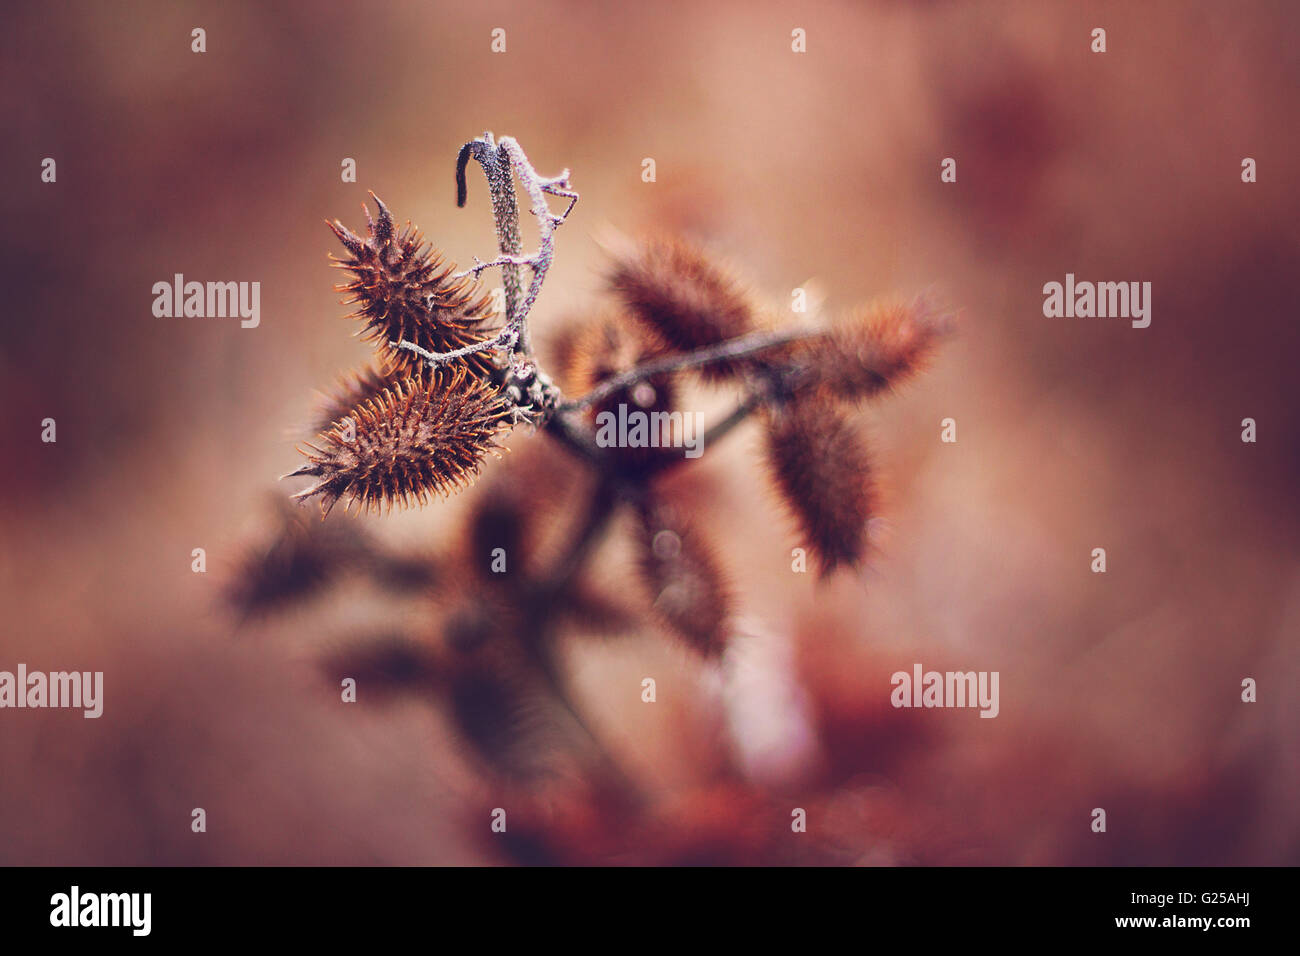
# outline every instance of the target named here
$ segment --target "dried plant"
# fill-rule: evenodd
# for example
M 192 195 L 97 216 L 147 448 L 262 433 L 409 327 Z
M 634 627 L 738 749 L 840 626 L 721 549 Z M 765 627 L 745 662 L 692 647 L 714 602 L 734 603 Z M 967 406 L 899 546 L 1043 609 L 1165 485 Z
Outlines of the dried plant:
M 870 463 L 858 432 L 842 411 L 823 400 L 800 399 L 765 411 L 766 455 L 772 482 L 796 518 L 798 526 L 819 559 L 824 574 L 841 565 L 856 565 L 866 556 L 868 523 L 874 514 L 875 494 Z
M 365 323 L 364 338 L 379 343 L 385 376 L 402 376 L 423 371 L 424 363 L 415 353 L 390 347 L 391 342 L 408 341 L 431 351 L 444 352 L 475 346 L 489 338 L 482 326 L 491 316 L 490 299 L 469 276 L 453 275 L 454 269 L 425 244 L 419 232 L 409 225 L 398 234 L 391 213 L 375 194 L 370 194 L 380 213 L 376 222 L 364 205 L 368 233 L 364 240 L 336 221 L 329 225 L 350 255 L 333 264 L 352 273 L 352 280 L 336 288 L 351 295 L 347 302 L 358 305 L 354 317 Z M 462 362 L 483 376 L 494 368 L 486 352 L 467 354 Z
M 404 378 L 356 407 L 305 451 L 309 462 L 291 474 L 315 476 L 320 481 L 294 496 L 299 499 L 319 496 L 326 514 L 344 496 L 366 510 L 383 505 L 425 503 L 431 494 L 442 494 L 465 485 L 479 469 L 485 455 L 495 447 L 495 437 L 505 427 L 509 412 L 503 396 L 489 385 L 467 374 L 466 368 L 442 368 Z
M 648 332 L 674 354 L 688 353 L 739 338 L 754 329 L 754 306 L 731 275 L 712 261 L 703 251 L 678 240 L 651 240 L 627 255 L 619 256 L 609 273 L 609 286 Z M 708 378 L 734 377 L 747 366 L 743 359 L 723 358 L 701 367 L 701 372 Z
M 716 558 L 696 528 L 676 514 L 673 508 L 648 500 L 639 510 L 641 529 L 639 544 L 642 575 L 649 589 L 654 609 L 674 633 L 682 637 L 687 644 L 707 656 L 716 656 L 724 650 L 727 638 L 726 626 L 731 603 L 725 578 Z
M 482 472 L 490 479 L 471 507 L 453 552 L 436 559 L 425 589 L 436 610 L 436 633 L 381 640 L 356 650 L 354 671 L 396 690 L 437 694 L 486 774 L 526 784 L 556 772 L 548 754 L 563 753 L 606 809 L 617 818 L 637 817 L 637 831 L 656 832 L 635 791 L 573 705 L 556 638 L 572 626 L 674 635 L 706 664 L 724 654 L 735 631 L 729 575 L 671 475 L 690 463 L 680 448 L 619 446 L 601 440 L 598 421 L 621 408 L 681 416 L 684 396 L 704 385 L 741 393 L 735 406 L 702 433 L 706 448 L 754 415 L 760 420 L 769 482 L 794 518 L 798 544 L 817 556 L 823 575 L 862 563 L 869 553 L 868 524 L 876 508 L 871 464 L 854 416 L 856 407 L 908 380 L 928 363 L 948 323 L 929 300 L 879 302 L 834 320 L 784 327 L 761 298 L 706 252 L 674 238 L 657 238 L 615 253 L 606 279 L 609 299 L 561 331 L 549 349 L 551 377 L 535 350 L 528 322 L 555 254 L 555 236 L 579 200 L 566 172 L 540 177 L 514 139 L 486 135 L 464 145 L 456 165 L 458 206 L 467 202 L 466 167 L 475 160 L 487 177 L 499 247 L 496 255 L 459 272 L 409 224 L 399 230 L 387 206 L 373 197 L 379 216 L 367 219 L 364 237 L 331 223 L 347 255 L 334 264 L 351 274 L 345 290 L 379 355 L 344 381 L 320 412 L 320 435 L 302 449 L 307 462 L 294 473 L 316 479 L 294 498 L 319 501 L 325 514 L 340 500 L 361 510 L 410 505 L 462 490 Z M 603 593 L 588 569 L 611 529 L 621 529 L 643 584 L 638 595 Z M 484 461 L 518 428 L 538 431 L 551 440 L 485 469 Z M 262 607 L 277 577 L 252 562 L 242 600 Z M 478 281 L 487 270 L 500 270 L 506 310 L 496 323 Z M 516 179 L 538 224 L 538 249 L 523 253 Z M 289 589 L 324 578 L 334 560 L 318 555 L 298 573 L 278 573 Z M 413 561 L 395 557 L 377 562 L 373 543 L 366 559 L 380 577 Z M 291 524 L 283 563 L 294 566 L 303 532 Z

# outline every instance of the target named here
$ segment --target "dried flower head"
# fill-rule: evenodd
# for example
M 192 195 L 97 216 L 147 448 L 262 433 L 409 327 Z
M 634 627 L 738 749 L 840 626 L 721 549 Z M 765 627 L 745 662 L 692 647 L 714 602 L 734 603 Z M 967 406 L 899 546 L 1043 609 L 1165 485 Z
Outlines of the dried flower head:
M 332 426 L 352 414 L 355 409 L 377 398 L 386 390 L 397 385 L 403 377 L 385 375 L 370 365 L 358 370 L 349 372 L 342 376 L 337 386 L 320 404 L 316 412 L 314 432 L 328 432 Z M 419 370 L 416 374 L 423 376 L 425 370 Z
M 292 474 L 318 476 L 319 482 L 294 496 L 300 500 L 320 495 L 325 513 L 341 498 L 346 497 L 366 511 L 377 505 L 424 503 L 431 494 L 446 494 L 467 484 L 477 472 L 485 455 L 494 448 L 496 435 L 509 424 L 509 414 L 500 394 L 458 367 L 404 380 L 354 409 L 352 414 L 318 437 L 319 444 L 306 447 L 307 464 Z
M 868 455 L 858 430 L 841 411 L 827 401 L 799 401 L 765 414 L 766 458 L 774 485 L 796 519 L 803 539 L 818 558 L 823 576 L 842 565 L 857 565 L 868 551 L 867 523 L 875 512 L 876 494 Z
M 483 771 L 501 780 L 528 781 L 555 774 L 573 740 L 573 719 L 548 691 L 547 680 L 532 667 L 526 651 L 508 638 L 519 630 L 508 611 L 503 615 L 483 595 L 469 592 L 464 605 L 451 615 L 445 640 L 457 649 L 446 697 L 448 712 L 466 748 L 466 756 L 480 765 Z
M 579 199 L 567 172 L 541 177 L 515 140 L 486 134 L 462 146 L 456 165 L 458 206 L 468 201 L 465 173 L 471 160 L 483 168 L 496 228 L 497 252 L 458 276 L 409 223 L 400 232 L 382 201 L 363 238 L 332 224 L 348 255 L 334 264 L 351 274 L 344 287 L 381 359 L 344 380 L 321 412 L 322 422 L 297 474 L 317 479 L 297 499 L 318 498 L 326 513 L 341 499 L 363 510 L 425 501 L 470 483 L 503 431 L 524 422 L 536 431 L 470 502 L 454 543 L 436 552 L 396 547 L 381 536 L 327 541 L 321 528 L 355 528 L 355 522 L 301 524 L 299 508 L 273 551 L 255 562 L 231 597 L 245 607 L 278 604 L 349 574 L 378 601 L 419 602 L 419 635 L 373 630 L 370 639 L 331 660 L 330 669 L 388 694 L 411 692 L 443 703 L 474 766 L 532 801 L 535 816 L 514 796 L 510 836 L 492 841 L 524 862 L 583 862 L 568 842 L 596 843 L 584 861 L 807 862 L 826 856 L 817 842 L 793 849 L 771 801 L 756 791 L 728 783 L 649 810 L 639 780 L 625 776 L 570 695 L 569 636 L 674 635 L 710 661 L 728 648 L 734 593 L 708 539 L 671 502 L 694 502 L 703 515 L 714 497 L 681 463 L 691 459 L 672 441 L 642 449 L 620 406 L 672 426 L 679 390 L 720 383 L 739 395 L 698 437 L 712 445 L 755 414 L 764 425 L 766 469 L 823 574 L 867 558 L 876 497 L 871 465 L 852 407 L 899 384 L 925 365 L 945 325 L 928 301 L 880 303 L 848 314 L 832 325 L 791 323 L 755 304 L 739 282 L 701 250 L 682 242 L 659 239 L 615 255 L 607 280 L 613 305 L 564 330 L 549 362 L 539 361 L 529 320 L 555 255 L 555 235 Z M 476 277 L 499 270 L 507 314 L 495 329 Z M 630 553 L 641 587 L 628 588 L 623 575 L 594 575 L 592 566 L 613 549 L 616 567 Z M 536 252 L 526 254 L 519 224 L 522 197 L 537 226 Z M 579 779 L 590 801 L 552 803 Z
M 366 207 L 367 235 L 363 240 L 337 221 L 328 224 L 350 255 L 334 262 L 335 267 L 351 272 L 352 280 L 335 288 L 350 295 L 346 302 L 358 305 L 353 315 L 365 323 L 364 339 L 376 342 L 383 357 L 383 376 L 400 377 L 422 369 L 425 362 L 414 352 L 395 349 L 391 343 L 406 340 L 434 353 L 471 346 L 491 338 L 492 330 L 483 327 L 494 316 L 490 298 L 473 278 L 452 276 L 456 268 L 423 241 L 421 233 L 409 224 L 399 233 L 389 209 L 371 192 L 380 216 L 375 221 Z M 496 367 L 486 351 L 459 360 L 478 375 L 490 375 Z
M 858 309 L 838 319 L 826 332 L 792 344 L 784 354 L 807 364 L 815 390 L 831 397 L 851 401 L 863 400 L 900 385 L 925 367 L 936 349 L 943 327 L 932 302 L 923 297 L 909 303 L 898 300 L 883 300 Z
M 730 598 L 724 575 L 710 546 L 696 529 L 673 509 L 662 504 L 650 503 L 640 510 L 640 570 L 652 597 L 654 608 L 666 625 L 697 651 L 707 656 L 716 656 L 725 649 L 727 637 L 726 625 L 729 618 Z
M 670 351 L 687 352 L 718 344 L 743 335 L 754 329 L 754 311 L 749 299 L 735 279 L 699 249 L 679 241 L 657 240 L 645 243 L 633 253 L 616 258 L 607 281 L 630 311 Z M 701 371 L 706 378 L 733 377 L 745 363 L 741 361 L 723 361 L 711 364 Z
M 366 561 L 371 553 L 370 543 L 357 524 L 307 520 L 302 511 L 276 497 L 271 508 L 272 534 L 263 545 L 248 548 L 233 569 L 226 587 L 226 600 L 245 620 L 273 609 L 279 609 L 311 595 L 334 578 L 341 570 Z

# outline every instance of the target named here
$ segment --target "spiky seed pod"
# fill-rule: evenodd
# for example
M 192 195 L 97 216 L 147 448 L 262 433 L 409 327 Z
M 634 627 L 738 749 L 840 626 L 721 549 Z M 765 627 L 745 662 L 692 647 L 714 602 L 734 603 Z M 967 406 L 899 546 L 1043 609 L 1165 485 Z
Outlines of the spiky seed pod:
M 696 529 L 668 506 L 652 503 L 640 508 L 640 570 L 653 600 L 653 607 L 666 624 L 696 650 L 706 656 L 717 656 L 725 649 L 727 638 L 726 624 L 729 618 L 730 596 L 724 575 L 712 550 Z
M 319 477 L 318 483 L 294 496 L 297 500 L 320 496 L 326 514 L 340 498 L 347 497 L 364 511 L 387 503 L 388 507 L 426 501 L 431 494 L 447 494 L 468 484 L 476 474 L 485 455 L 495 448 L 495 436 L 509 425 L 509 412 L 499 393 L 470 375 L 464 368 L 442 369 L 421 378 L 408 378 L 352 411 L 350 429 L 344 422 L 329 429 L 304 451 L 309 463 L 291 474 Z
M 485 765 L 485 769 L 508 780 L 532 780 L 547 773 L 555 758 L 555 716 L 545 690 L 525 675 L 501 672 L 487 668 L 473 669 L 466 667 L 451 685 L 449 696 L 452 717 L 462 739 Z
M 765 456 L 775 488 L 794 515 L 802 538 L 818 558 L 823 577 L 841 565 L 856 565 L 866 556 L 869 544 L 867 525 L 876 511 L 876 494 L 869 457 L 859 432 L 841 410 L 827 400 L 799 401 L 765 413 Z
M 464 591 L 464 604 L 452 611 L 444 623 L 443 641 L 452 653 L 444 702 L 449 706 L 449 715 L 469 753 L 484 770 L 505 780 L 526 781 L 557 772 L 573 746 L 572 717 L 559 706 L 553 690 L 529 656 L 521 635 L 531 625 L 495 595 L 470 586 Z
M 230 605 L 245 619 L 285 607 L 316 592 L 342 570 L 366 562 L 371 555 L 372 544 L 356 525 L 348 523 L 309 521 L 300 510 L 277 498 L 274 502 L 273 519 L 276 531 L 264 547 L 249 548 L 234 568 L 225 587 L 225 596 Z
M 559 345 L 559 375 L 567 394 L 580 397 L 607 379 L 663 356 L 665 349 L 650 339 L 641 329 L 619 313 L 607 313 L 576 327 Z M 671 413 L 678 403 L 673 374 L 661 374 L 610 394 L 587 410 L 588 418 L 598 425 L 606 412 L 618 418 L 620 404 L 629 412 L 644 412 L 651 423 L 655 423 L 654 413 Z M 651 461 L 682 457 L 680 449 L 668 447 L 621 447 L 615 461 L 625 474 L 639 474 Z
M 734 277 L 711 261 L 703 251 L 679 241 L 656 240 L 644 244 L 635 253 L 616 258 L 609 275 L 609 285 L 646 329 L 670 351 L 687 352 L 719 344 L 754 330 L 754 308 Z M 713 379 L 733 377 L 750 363 L 742 358 L 704 366 L 701 375 Z
M 390 210 L 371 192 L 380 216 L 374 221 L 366 207 L 367 237 L 357 236 L 337 221 L 328 224 L 348 252 L 348 258 L 334 260 L 334 266 L 352 273 L 352 281 L 336 286 L 337 291 L 350 294 L 346 302 L 358 305 L 352 316 L 365 323 L 363 338 L 376 343 L 383 360 L 382 374 L 387 377 L 403 377 L 425 367 L 425 361 L 413 351 L 395 349 L 390 343 L 407 339 L 430 352 L 444 352 L 469 346 L 491 337 L 484 324 L 493 318 L 491 299 L 472 278 L 451 278 L 456 268 L 422 240 L 422 234 L 409 224 L 398 233 Z M 490 376 L 497 366 L 486 351 L 457 360 L 479 376 Z
M 470 565 L 479 578 L 490 586 L 513 586 L 518 584 L 526 571 L 529 557 L 528 522 L 529 516 L 525 501 L 508 493 L 505 485 L 499 483 L 476 497 L 468 524 L 467 544 L 470 551 Z
M 793 344 L 789 355 L 806 367 L 816 390 L 828 396 L 845 401 L 862 401 L 901 384 L 925 367 L 937 346 L 943 325 L 932 302 L 924 297 L 910 303 L 894 300 L 877 302 L 845 315 L 822 334 Z
M 358 370 L 352 371 L 341 377 L 338 385 L 319 405 L 315 418 L 314 432 L 325 432 L 351 414 L 355 409 L 379 397 L 383 391 L 397 385 L 402 379 L 385 375 L 370 365 Z M 421 369 L 414 374 L 422 377 L 428 369 Z

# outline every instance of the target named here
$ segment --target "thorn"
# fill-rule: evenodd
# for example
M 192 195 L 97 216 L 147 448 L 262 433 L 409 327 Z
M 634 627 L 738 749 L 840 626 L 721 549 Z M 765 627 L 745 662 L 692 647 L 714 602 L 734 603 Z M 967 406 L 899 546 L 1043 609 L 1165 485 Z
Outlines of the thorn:
M 368 193 L 377 206 L 379 217 L 377 228 L 372 224 L 372 229 L 377 240 L 382 243 L 386 243 L 392 238 L 394 231 L 394 220 L 391 213 L 379 197 L 372 190 Z
M 352 253 L 354 257 L 360 255 L 364 244 L 360 237 L 354 234 L 337 220 L 332 221 L 326 220 L 327 225 L 348 251 Z

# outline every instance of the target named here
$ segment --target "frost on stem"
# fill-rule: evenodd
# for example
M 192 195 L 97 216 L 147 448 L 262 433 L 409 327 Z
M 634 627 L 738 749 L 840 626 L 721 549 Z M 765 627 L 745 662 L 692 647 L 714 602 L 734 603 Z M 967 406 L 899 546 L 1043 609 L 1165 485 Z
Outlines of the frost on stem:
M 539 175 L 515 139 L 487 134 L 462 146 L 455 166 L 458 206 L 466 204 L 469 160 L 481 166 L 489 188 L 498 245 L 497 257 L 457 271 L 409 223 L 400 231 L 389 209 L 371 194 L 378 211 L 361 237 L 336 222 L 331 227 L 349 255 L 335 264 L 351 274 L 346 290 L 380 360 L 344 382 L 323 411 L 320 439 L 305 451 L 310 463 L 297 472 L 320 480 L 297 497 L 320 497 L 327 508 L 342 497 L 366 505 L 424 500 L 429 493 L 449 493 L 469 481 L 498 435 L 523 422 L 542 429 L 584 462 L 613 492 L 603 511 L 620 502 L 642 502 L 659 476 L 685 460 L 660 446 L 650 455 L 641 447 L 603 447 L 596 442 L 594 416 L 626 404 L 669 420 L 677 411 L 688 371 L 704 384 L 739 387 L 739 402 L 703 432 L 709 447 L 757 412 L 764 418 L 768 467 L 779 492 L 826 571 L 859 563 L 869 551 L 865 525 L 875 508 L 867 456 L 850 413 L 857 406 L 891 391 L 927 365 L 948 322 L 928 299 L 887 300 L 808 327 L 782 327 L 770 317 L 777 314 L 705 251 L 676 239 L 653 239 L 617 255 L 606 277 L 614 308 L 593 310 L 571 337 L 567 384 L 580 393 L 567 399 L 542 368 L 529 335 L 529 319 L 554 258 L 556 233 L 578 201 L 566 170 L 551 178 Z M 505 319 L 496 327 L 477 279 L 491 268 L 500 268 L 506 301 Z M 520 227 L 520 189 L 538 223 L 538 248 L 525 255 Z M 548 205 L 552 196 L 568 201 L 559 213 Z
M 545 435 L 494 467 L 492 483 L 471 504 L 457 544 L 433 554 L 358 534 L 357 524 L 285 522 L 269 552 L 251 557 L 229 599 L 247 617 L 311 599 L 347 574 L 361 573 L 390 594 L 417 593 L 435 598 L 437 619 L 419 615 L 419 635 L 378 635 L 331 666 L 376 687 L 440 698 L 488 773 L 525 779 L 560 779 L 549 752 L 590 750 L 578 767 L 619 789 L 634 790 L 572 701 L 563 640 L 577 628 L 612 636 L 649 633 L 678 640 L 707 662 L 726 654 L 746 587 L 727 570 L 726 550 L 711 546 L 708 513 L 717 504 L 704 492 L 723 472 L 669 475 L 670 469 L 695 469 L 675 444 L 611 446 L 597 442 L 596 418 L 627 406 L 669 422 L 699 388 L 722 385 L 737 402 L 703 430 L 704 450 L 756 415 L 764 440 L 762 463 L 798 531 L 795 543 L 810 550 L 825 574 L 863 564 L 874 548 L 868 524 L 878 510 L 874 466 L 857 420 L 860 407 L 887 396 L 928 364 L 948 323 L 928 300 L 890 301 L 846 312 L 836 321 L 794 328 L 704 251 L 675 240 L 654 240 L 618 257 L 606 278 L 610 302 L 576 318 L 553 364 L 573 394 L 567 398 L 544 371 L 529 336 L 529 318 L 554 257 L 555 234 L 578 200 L 567 173 L 539 177 L 515 140 L 484 135 L 462 147 L 456 165 L 458 206 L 467 200 L 466 171 L 471 158 L 485 171 L 496 228 L 498 254 L 460 271 L 408 225 L 402 230 L 377 197 L 364 236 L 332 224 L 348 255 L 335 263 L 351 275 L 343 287 L 378 354 L 338 387 L 318 415 L 319 431 L 296 474 L 316 480 L 293 497 L 318 501 L 326 513 L 340 500 L 362 509 L 423 502 L 470 485 L 507 430 L 525 422 Z M 613 535 L 618 555 L 632 555 L 643 587 L 611 586 L 590 568 Z M 507 303 L 504 319 L 492 317 L 477 281 L 490 268 L 500 268 Z M 530 256 L 522 248 L 517 182 L 538 222 L 538 247 Z M 562 212 L 551 211 L 550 197 L 568 200 Z
M 394 348 L 409 350 L 433 366 L 489 349 L 503 349 L 513 354 L 512 366 L 521 392 L 519 399 L 534 398 L 544 406 L 554 402 L 554 388 L 547 382 L 539 382 L 527 322 L 554 257 L 554 233 L 567 219 L 580 196 L 570 188 L 568 169 L 554 177 L 540 177 L 517 142 L 509 136 L 495 142 L 490 132 L 462 147 L 457 162 L 458 205 L 463 207 L 467 196 L 465 169 L 470 157 L 480 163 L 488 180 L 501 255 L 489 261 L 476 260 L 475 266 L 452 277 L 477 279 L 485 269 L 500 267 L 503 272 L 507 320 L 496 336 L 482 342 L 442 352 L 434 351 L 406 339 L 393 342 Z M 538 221 L 539 245 L 533 256 L 522 256 L 522 242 L 514 184 L 516 176 L 531 201 L 531 211 Z M 562 214 L 552 213 L 547 195 L 570 200 Z M 521 287 L 520 268 L 529 268 L 532 276 L 526 289 Z

